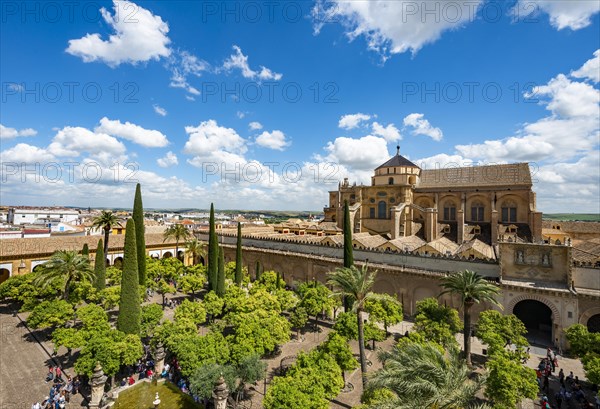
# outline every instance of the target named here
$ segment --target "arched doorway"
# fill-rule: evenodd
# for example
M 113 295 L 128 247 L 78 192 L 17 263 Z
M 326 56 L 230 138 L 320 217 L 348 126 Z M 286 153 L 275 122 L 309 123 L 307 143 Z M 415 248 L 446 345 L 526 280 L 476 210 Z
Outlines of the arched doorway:
M 7 269 L 4 268 L 0 269 L 0 283 L 1 283 L 7 280 L 10 276 L 10 271 Z
M 167 258 L 171 258 L 173 256 L 171 252 L 169 251 L 168 251 L 164 253 L 163 254 L 162 258 L 164 259 Z
M 539 301 L 533 300 L 524 300 L 517 303 L 513 309 L 513 314 L 519 318 L 524 324 L 528 332 L 526 337 L 531 344 L 535 344 L 547 346 L 552 344 L 552 329 L 553 323 L 552 310 L 545 304 Z
M 177 253 L 177 259 L 182 262 L 184 262 L 184 251 L 180 250 Z
M 121 257 L 116 257 L 114 261 L 113 266 L 121 270 L 122 270 L 123 266 L 123 258 Z
M 600 333 L 600 314 L 596 314 L 594 315 L 588 319 L 587 326 L 589 332 Z

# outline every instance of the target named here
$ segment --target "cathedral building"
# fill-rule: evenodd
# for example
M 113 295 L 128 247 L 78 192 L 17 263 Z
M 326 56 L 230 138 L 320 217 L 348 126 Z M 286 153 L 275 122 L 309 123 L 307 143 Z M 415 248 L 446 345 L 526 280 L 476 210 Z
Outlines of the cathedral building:
M 370 185 L 351 185 L 347 178 L 340 184 L 338 190 L 329 192 L 329 206 L 324 209 L 326 222 L 335 222 L 342 228 L 344 201 L 348 202 L 355 232 L 366 232 L 392 239 L 416 235 L 428 243 L 444 237 L 460 245 L 475 239 L 493 246 L 501 242 L 539 243 L 542 239 L 542 213 L 536 210 L 536 198 L 532 188 L 532 179 L 529 165 L 525 163 L 464 167 L 447 167 L 436 169 L 423 169 L 401 155 L 398 146 L 396 155 L 375 169 Z

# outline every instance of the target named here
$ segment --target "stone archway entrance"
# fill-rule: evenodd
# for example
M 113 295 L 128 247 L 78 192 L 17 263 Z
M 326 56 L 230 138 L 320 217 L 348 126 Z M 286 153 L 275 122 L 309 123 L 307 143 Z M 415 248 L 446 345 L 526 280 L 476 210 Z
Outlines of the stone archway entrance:
M 553 344 L 553 314 L 551 309 L 545 304 L 536 300 L 527 299 L 516 303 L 513 309 L 513 314 L 519 318 L 524 324 L 528 331 L 527 336 L 528 341 L 532 344 L 536 344 L 545 346 Z
M 587 327 L 589 332 L 600 333 L 600 314 L 595 314 L 588 319 L 587 323 Z
M 7 269 L 4 268 L 0 269 L 0 283 L 1 283 L 7 280 L 10 276 L 10 271 Z

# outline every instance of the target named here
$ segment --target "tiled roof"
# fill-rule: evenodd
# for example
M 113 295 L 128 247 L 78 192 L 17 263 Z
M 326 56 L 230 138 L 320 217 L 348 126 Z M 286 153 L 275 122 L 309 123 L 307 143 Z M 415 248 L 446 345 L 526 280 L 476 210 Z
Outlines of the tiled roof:
M 554 226 L 560 226 L 560 230 L 567 233 L 598 233 L 600 236 L 600 222 L 573 221 L 565 221 L 543 220 L 542 223 L 542 228 L 551 228 Z
M 418 167 L 418 166 L 409 160 L 398 153 L 398 154 L 393 157 L 383 164 L 376 168 L 377 169 L 389 167 Z
M 90 252 L 94 252 L 97 246 L 98 240 L 104 236 L 99 235 L 92 236 L 60 236 L 37 238 L 11 238 L 3 239 L 0 248 L 0 257 L 21 256 L 19 255 L 36 254 L 53 253 L 58 250 L 81 250 L 84 244 L 89 244 Z M 152 246 L 165 244 L 175 244 L 175 240 L 169 239 L 163 243 L 164 237 L 162 234 L 146 234 L 145 238 L 147 246 Z M 125 235 L 111 235 L 109 239 L 109 245 L 110 249 L 123 248 Z
M 420 238 L 416 236 L 412 235 L 413 236 L 407 236 L 394 239 L 380 245 L 379 248 L 386 247 L 386 244 L 396 248 L 401 251 L 412 251 L 426 244 L 426 242 Z
M 461 255 L 472 250 L 477 253 L 481 256 L 490 259 L 496 259 L 493 247 L 477 239 L 475 239 L 464 243 L 456 250 L 454 254 Z
M 527 163 L 518 163 L 514 164 L 509 164 L 465 167 L 422 170 L 417 189 L 440 188 L 503 186 L 517 186 L 530 187 L 532 184 L 529 166 Z

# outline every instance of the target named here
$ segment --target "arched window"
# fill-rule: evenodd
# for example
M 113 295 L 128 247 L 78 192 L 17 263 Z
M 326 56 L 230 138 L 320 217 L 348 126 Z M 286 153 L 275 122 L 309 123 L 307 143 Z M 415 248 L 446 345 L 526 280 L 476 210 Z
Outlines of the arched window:
M 394 178 L 392 177 L 391 176 L 388 180 L 388 184 L 391 185 L 395 184 L 394 183 Z
M 517 222 L 517 206 L 515 202 L 509 200 L 509 201 L 504 202 L 501 208 L 501 214 L 502 222 Z
M 471 220 L 473 221 L 480 222 L 484 221 L 484 207 L 482 203 L 478 201 L 475 201 L 471 206 Z
M 456 208 L 455 204 L 450 202 L 445 204 L 443 210 L 443 216 L 444 220 L 449 221 L 455 221 L 456 219 Z
M 378 218 L 381 219 L 386 219 L 387 217 L 387 205 L 385 201 L 380 201 L 378 204 Z

